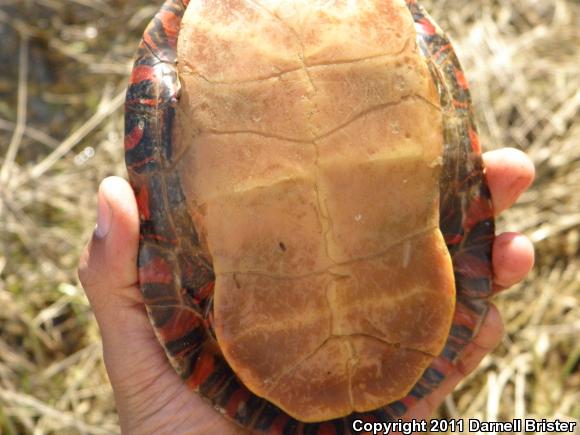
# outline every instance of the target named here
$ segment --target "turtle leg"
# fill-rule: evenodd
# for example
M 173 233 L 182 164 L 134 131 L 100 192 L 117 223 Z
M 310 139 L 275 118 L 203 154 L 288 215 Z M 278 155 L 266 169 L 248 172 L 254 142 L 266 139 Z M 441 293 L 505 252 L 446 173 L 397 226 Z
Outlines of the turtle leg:
M 447 37 L 415 0 L 407 0 L 407 5 L 414 18 L 417 35 L 417 43 L 439 88 L 440 102 L 444 120 L 445 163 L 440 181 L 440 227 L 453 261 L 457 295 L 456 310 L 448 339 L 441 353 L 426 370 L 408 396 L 386 407 L 386 411 L 394 418 L 401 416 L 417 401 L 426 396 L 442 382 L 455 366 L 463 350 L 477 333 L 488 310 L 492 287 L 492 267 L 491 256 L 494 233 L 493 212 L 490 193 L 486 180 L 468 86 L 459 62 Z

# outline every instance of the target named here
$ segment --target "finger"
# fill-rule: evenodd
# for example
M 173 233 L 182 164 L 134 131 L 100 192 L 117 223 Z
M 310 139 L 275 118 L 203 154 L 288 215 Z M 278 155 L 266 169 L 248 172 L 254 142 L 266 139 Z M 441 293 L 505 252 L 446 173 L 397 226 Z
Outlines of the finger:
M 500 234 L 496 237 L 493 246 L 492 259 L 493 263 L 495 292 L 509 287 L 521 281 L 532 268 L 534 264 L 534 249 L 530 240 L 522 234 L 509 232 Z
M 424 399 L 420 400 L 412 409 L 410 409 L 405 417 L 407 419 L 424 419 L 429 418 L 448 395 L 454 390 L 458 383 L 475 370 L 485 356 L 498 345 L 503 336 L 503 324 L 500 313 L 492 303 L 485 319 L 478 333 L 474 339 L 464 350 L 454 369 L 449 374 L 436 390 Z
M 137 265 L 137 254 L 139 242 L 139 222 L 137 206 L 133 190 L 126 181 L 117 176 L 104 179 L 99 188 L 97 225 L 95 231 L 82 256 L 79 267 L 79 277 L 89 300 L 102 336 L 105 361 L 111 381 L 117 394 L 122 390 L 133 388 L 132 380 L 159 376 L 159 371 L 151 368 L 169 368 L 148 320 L 138 286 Z
M 484 153 L 483 158 L 486 169 L 486 175 L 490 190 L 494 208 L 494 213 L 497 215 L 514 204 L 521 194 L 532 184 L 535 174 L 535 169 L 533 164 L 529 158 L 522 152 L 513 148 L 505 148 Z
M 136 286 L 137 280 L 137 255 L 139 231 L 138 213 L 135 199 L 132 189 L 126 181 L 118 177 L 108 177 L 101 183 L 98 195 L 98 211 L 97 224 L 94 233 L 81 258 L 79 266 L 79 276 L 100 326 L 109 329 L 106 325 L 117 326 L 119 319 L 118 313 L 126 306 L 134 306 L 141 301 L 140 294 Z

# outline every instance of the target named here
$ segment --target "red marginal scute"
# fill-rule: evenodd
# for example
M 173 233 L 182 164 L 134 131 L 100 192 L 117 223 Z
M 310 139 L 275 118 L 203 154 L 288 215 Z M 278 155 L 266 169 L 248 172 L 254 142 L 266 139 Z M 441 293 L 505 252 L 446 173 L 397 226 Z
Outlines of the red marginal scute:
M 195 389 L 201 385 L 215 369 L 214 358 L 214 353 L 210 346 L 206 343 L 200 355 L 195 364 L 195 368 L 193 372 L 187 380 L 186 383 L 189 387 Z
M 145 30 L 143 34 L 143 42 L 148 46 L 154 51 L 156 50 L 157 46 L 155 42 L 151 37 L 151 35 L 152 31 L 153 33 L 157 32 L 157 28 L 158 26 L 154 19 L 149 24 L 145 29 Z
M 290 417 L 283 413 L 276 417 L 271 427 L 271 432 L 274 434 L 282 434 L 284 430 L 284 428 L 288 421 Z
M 481 146 L 478 135 L 477 134 L 474 129 L 470 127 L 469 130 L 469 135 L 470 141 L 472 148 L 473 151 L 478 154 L 481 154 L 482 151 Z
M 176 309 L 177 314 L 158 331 L 161 338 L 167 343 L 180 339 L 196 328 L 200 326 L 200 321 L 199 317 L 190 311 L 182 309 Z
M 206 299 L 211 295 L 213 294 L 214 290 L 215 283 L 216 282 L 212 281 L 201 287 L 199 291 L 196 295 L 196 302 L 200 302 Z
M 163 27 L 167 36 L 167 43 L 171 48 L 175 49 L 177 45 L 177 38 L 179 33 L 182 17 L 176 15 L 172 13 L 165 13 L 162 18 L 163 22 Z
M 168 284 L 173 281 L 173 270 L 170 264 L 162 257 L 154 257 L 152 260 L 139 268 L 139 278 L 141 282 L 153 283 Z
M 422 28 L 424 32 L 428 35 L 434 35 L 438 32 L 432 22 L 425 18 L 423 18 L 418 21 L 418 23 Z
M 124 142 L 124 147 L 126 151 L 133 149 L 137 145 L 138 145 L 143 137 L 144 131 L 144 126 L 142 122 L 139 122 L 129 133 L 125 135 Z
M 129 106 L 140 105 L 144 106 L 155 107 L 159 104 L 159 100 L 155 98 L 138 98 L 136 99 L 126 100 L 126 105 Z
M 412 408 L 417 402 L 418 401 L 417 398 L 409 394 L 404 398 L 399 401 L 408 409 Z
M 225 411 L 228 416 L 233 419 L 236 415 L 240 409 L 240 406 L 244 404 L 251 396 L 250 392 L 244 388 L 240 388 L 234 392 L 228 401 L 226 406 Z
M 456 303 L 456 310 L 453 321 L 453 325 L 459 325 L 467 327 L 471 330 L 475 330 L 479 320 L 479 316 L 475 314 L 469 310 L 461 303 Z
M 432 361 L 430 368 L 437 370 L 440 373 L 445 377 L 447 377 L 450 373 L 453 370 L 454 366 L 450 361 L 445 358 L 441 356 L 439 356 Z
M 470 106 L 471 105 L 467 102 L 460 101 L 456 99 L 453 99 L 452 102 L 453 106 L 457 108 L 466 109 L 468 109 Z
M 467 81 L 463 72 L 461 69 L 455 68 L 455 76 L 458 84 L 462 89 L 467 90 L 469 87 Z
M 470 230 L 478 223 L 487 219 L 491 219 L 493 216 L 493 212 L 490 201 L 484 197 L 480 196 L 473 199 L 468 210 L 466 214 L 466 218 L 464 223 L 464 227 L 466 230 Z
M 433 54 L 433 58 L 436 60 L 444 53 L 452 49 L 451 45 L 450 44 L 446 44 L 442 46 L 441 46 L 438 51 Z
M 136 199 L 140 215 L 142 220 L 149 220 L 150 218 L 149 198 L 149 194 L 147 186 L 142 186 L 138 191 L 136 195 Z
M 462 236 L 459 234 L 447 234 L 443 237 L 445 238 L 445 243 L 448 245 L 456 245 L 460 243 L 462 239 Z
M 130 79 L 130 84 L 136 84 L 148 80 L 155 80 L 154 73 L 154 69 L 149 65 L 139 65 L 134 67 Z
M 179 33 L 182 17 L 174 14 L 170 9 L 163 9 L 155 16 L 160 22 L 166 37 L 165 36 L 164 41 L 174 52 L 177 44 L 177 38 Z M 143 35 L 143 39 L 148 46 L 155 50 L 159 48 L 155 40 L 151 36 L 159 33 L 158 24 L 154 21 L 147 26 Z

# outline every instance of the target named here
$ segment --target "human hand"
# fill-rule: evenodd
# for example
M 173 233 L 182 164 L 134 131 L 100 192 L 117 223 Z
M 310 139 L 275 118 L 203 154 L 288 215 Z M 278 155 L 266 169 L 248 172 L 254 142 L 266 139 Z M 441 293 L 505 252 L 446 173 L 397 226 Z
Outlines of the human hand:
M 113 388 L 122 431 L 126 434 L 170 433 L 211 434 L 228 435 L 247 432 L 226 420 L 197 395 L 191 392 L 169 364 L 148 320 L 138 283 L 137 262 L 139 223 L 137 207 L 133 191 L 127 182 L 117 177 L 109 177 L 102 182 L 99 191 L 97 228 L 80 261 L 79 276 L 88 297 L 101 331 L 105 365 Z M 460 381 L 475 369 L 480 362 L 501 340 L 503 332 L 501 316 L 492 304 L 479 333 L 465 349 L 455 368 L 436 390 L 407 411 L 405 418 L 427 419 Z M 530 185 L 534 176 L 534 167 L 525 155 L 517 150 L 507 148 L 483 154 L 496 215 L 509 208 Z M 503 233 L 496 237 L 493 248 L 494 287 L 496 292 L 508 288 L 521 280 L 531 269 L 534 259 L 533 247 L 526 237 L 517 233 Z

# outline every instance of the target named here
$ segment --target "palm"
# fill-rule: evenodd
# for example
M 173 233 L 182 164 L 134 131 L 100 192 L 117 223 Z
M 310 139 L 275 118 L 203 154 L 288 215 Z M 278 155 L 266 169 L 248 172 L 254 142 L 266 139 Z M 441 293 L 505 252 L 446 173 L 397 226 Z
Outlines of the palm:
M 125 358 L 120 358 L 107 352 L 107 347 L 104 348 L 104 358 L 108 373 L 115 392 L 122 428 L 129 433 L 157 433 L 161 430 L 170 433 L 179 433 L 181 428 L 185 431 L 198 430 L 202 433 L 219 433 L 224 435 L 241 433 L 236 426 L 222 418 L 186 386 L 169 364 L 164 352 L 153 332 L 142 304 L 138 302 L 140 294 L 137 284 L 133 283 L 115 303 L 119 307 L 125 307 L 126 316 L 126 325 L 130 327 L 125 332 Z M 133 417 L 128 421 L 124 421 L 125 410 L 131 410 Z M 139 410 L 140 418 L 134 419 L 134 410 Z

